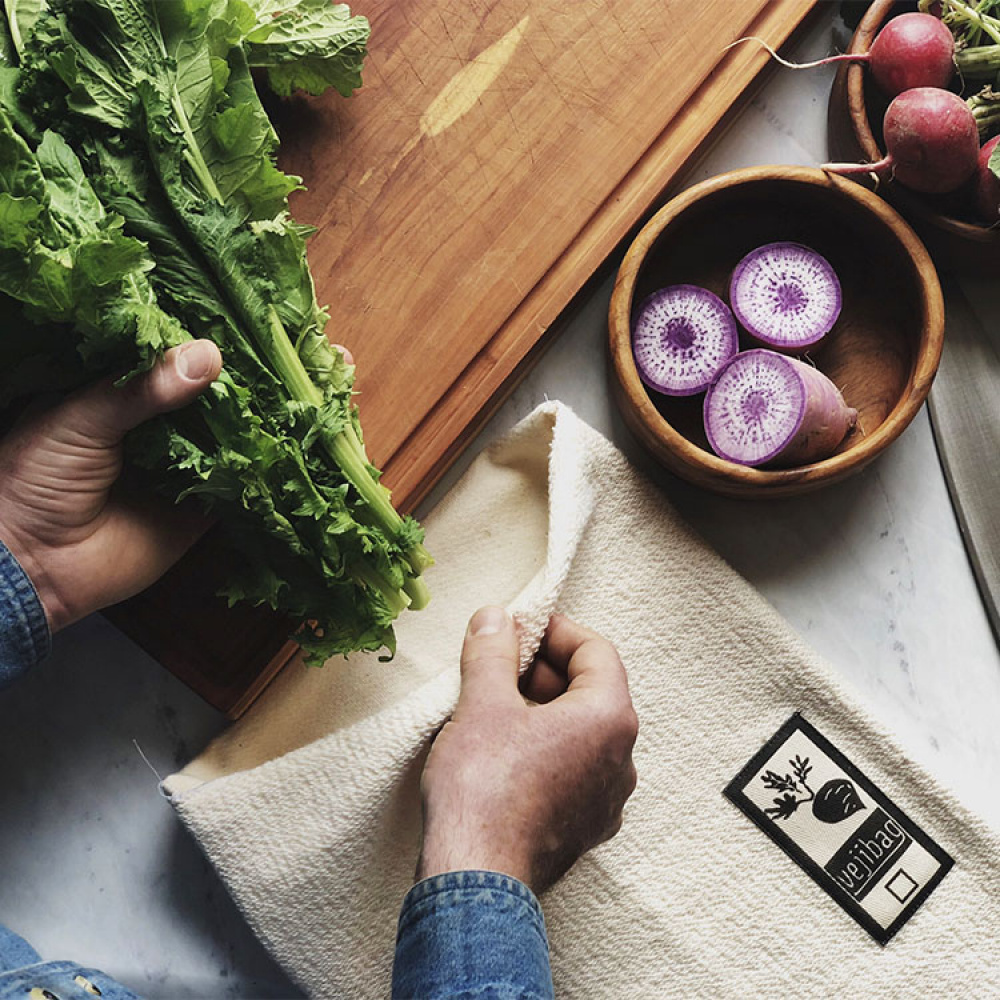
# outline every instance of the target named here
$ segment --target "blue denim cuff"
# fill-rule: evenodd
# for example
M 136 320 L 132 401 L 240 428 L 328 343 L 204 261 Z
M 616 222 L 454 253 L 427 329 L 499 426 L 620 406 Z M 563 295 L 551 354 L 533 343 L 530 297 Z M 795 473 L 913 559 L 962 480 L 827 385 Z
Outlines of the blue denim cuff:
M 5 687 L 47 655 L 51 647 L 51 636 L 46 616 L 40 600 L 30 579 L 4 543 L 0 540 L 0 688 Z
M 97 970 L 83 967 L 68 961 L 43 962 L 38 954 L 28 942 L 7 928 L 0 925 L 0 1000 L 25 1000 L 29 998 L 56 998 L 60 1000 L 89 1000 L 96 995 L 108 1000 L 140 1000 L 137 994 Z
M 528 887 L 515 878 L 491 871 L 460 871 L 434 876 L 415 885 L 405 897 L 399 919 L 392 991 L 393 1000 L 441 1000 L 446 997 L 472 1000 L 549 1000 L 554 996 L 544 920 L 538 901 Z
M 96 995 L 106 1000 L 142 1000 L 138 994 L 97 970 L 87 968 L 68 961 L 56 961 L 39 963 L 7 971 L 0 971 L 0 1000 L 25 1000 L 29 998 L 55 998 L 59 1000 L 92 1000 Z

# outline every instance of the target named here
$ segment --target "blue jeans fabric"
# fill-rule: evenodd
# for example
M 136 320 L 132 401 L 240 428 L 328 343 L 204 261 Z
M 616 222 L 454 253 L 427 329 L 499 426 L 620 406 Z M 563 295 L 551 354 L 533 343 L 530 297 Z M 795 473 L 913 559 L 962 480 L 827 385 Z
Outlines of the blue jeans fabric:
M 51 636 L 44 610 L 33 585 L 27 575 L 5 545 L 0 540 L 0 688 L 5 687 L 47 655 L 51 646 Z
M 439 1000 L 447 997 L 474 1000 L 548 1000 L 553 994 L 546 933 L 541 909 L 530 888 L 512 877 L 485 871 L 460 871 L 429 878 L 414 886 L 406 896 L 399 919 L 392 991 L 394 1000 Z M 43 962 L 35 950 L 20 937 L 0 925 L 0 1000 L 84 1000 L 95 995 L 110 1000 L 137 1000 L 137 994 L 99 972 L 65 961 Z M 0 689 L 6 686 L 46 656 L 52 644 L 45 612 L 32 583 L 5 545 L 0 541 Z
M 68 961 L 44 962 L 28 943 L 8 929 L 0 926 L 0 1000 L 89 1000 L 96 995 L 108 1000 L 140 1000 L 138 995 L 100 972 Z
M 434 876 L 415 885 L 405 898 L 399 920 L 392 988 L 392 1000 L 550 1000 L 554 995 L 544 919 L 538 901 L 527 886 L 512 877 L 489 871 L 463 871 Z

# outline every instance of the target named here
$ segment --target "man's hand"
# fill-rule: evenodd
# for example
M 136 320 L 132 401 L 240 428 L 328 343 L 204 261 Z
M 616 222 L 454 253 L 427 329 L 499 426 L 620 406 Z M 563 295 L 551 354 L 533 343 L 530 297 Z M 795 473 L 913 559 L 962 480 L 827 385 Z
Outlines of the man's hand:
M 552 884 L 586 851 L 613 836 L 621 826 L 623 806 L 637 783 L 631 755 L 638 728 L 623 665 L 614 647 L 603 638 L 559 615 L 552 618 L 535 662 L 518 686 L 518 639 L 513 621 L 503 608 L 483 608 L 471 619 L 462 654 L 462 689 L 456 711 L 434 742 L 423 774 L 424 838 L 417 878 L 463 869 L 488 869 L 517 877 L 539 893 Z
M 22 422 L 0 443 L 0 537 L 32 579 L 54 632 L 87 614 L 135 594 L 153 582 L 181 556 L 207 527 L 207 520 L 194 508 L 176 507 L 154 497 L 132 498 L 111 490 L 122 468 L 122 439 L 127 432 L 150 417 L 190 404 L 219 374 L 222 361 L 215 343 L 200 339 L 171 349 L 152 370 L 117 388 L 110 379 L 83 390 L 47 412 Z

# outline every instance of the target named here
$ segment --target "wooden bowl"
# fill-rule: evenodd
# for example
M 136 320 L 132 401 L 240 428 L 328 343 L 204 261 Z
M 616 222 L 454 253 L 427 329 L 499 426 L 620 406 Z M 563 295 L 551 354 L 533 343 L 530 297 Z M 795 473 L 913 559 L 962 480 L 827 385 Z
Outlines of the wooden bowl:
M 917 194 L 889 179 L 880 183 L 878 190 L 916 229 L 940 267 L 993 275 L 1000 264 L 1000 228 L 990 228 L 977 222 L 972 211 L 973 195 L 969 184 L 948 197 Z M 881 123 L 889 101 L 876 87 L 864 65 L 844 63 L 839 67 L 832 86 L 828 112 L 828 139 L 831 159 L 852 162 L 875 162 L 884 156 Z M 889 0 L 874 0 L 860 21 L 847 51 L 853 54 L 867 52 L 879 31 L 891 17 L 915 9 L 915 5 Z
M 860 185 L 813 168 L 777 166 L 742 169 L 707 180 L 681 193 L 656 213 L 635 238 L 620 267 L 610 305 L 609 329 L 613 390 L 627 426 L 663 465 L 692 483 L 723 494 L 752 498 L 799 494 L 846 478 L 862 469 L 905 429 L 925 400 L 940 359 L 944 326 L 943 299 L 934 266 L 918 237 L 892 207 Z M 682 283 L 701 285 L 727 300 L 730 273 L 748 251 L 772 241 L 796 241 L 811 247 L 828 258 L 840 278 L 844 305 L 836 326 L 809 359 L 840 387 L 847 403 L 860 411 L 858 425 L 830 458 L 804 466 L 771 470 L 746 467 L 719 458 L 710 451 L 702 421 L 703 395 L 685 398 L 664 396 L 648 390 L 639 378 L 632 353 L 631 332 L 635 306 L 658 287 Z

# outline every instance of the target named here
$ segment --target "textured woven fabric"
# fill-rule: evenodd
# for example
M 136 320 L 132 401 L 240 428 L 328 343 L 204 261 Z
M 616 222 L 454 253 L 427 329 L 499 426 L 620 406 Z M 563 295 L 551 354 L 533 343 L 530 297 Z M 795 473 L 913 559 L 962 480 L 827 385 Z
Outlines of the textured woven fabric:
M 919 768 L 753 589 L 688 529 L 660 494 L 612 446 L 559 404 L 545 404 L 475 464 L 427 520 L 429 547 L 439 561 L 429 580 L 435 599 L 425 612 L 403 616 L 394 663 L 363 656 L 311 671 L 294 664 L 275 682 L 255 708 L 166 785 L 181 816 L 200 841 L 258 934 L 291 975 L 315 996 L 360 999 L 388 994 L 397 910 L 410 885 L 420 832 L 418 782 L 426 745 L 452 708 L 458 691 L 458 654 L 468 616 L 483 602 L 507 602 L 525 624 L 523 656 L 528 657 L 549 614 L 555 607 L 613 639 L 623 656 L 641 725 L 635 756 L 640 780 L 618 837 L 584 857 L 543 899 L 557 996 L 577 998 L 919 997 L 1000 996 L 1000 840 Z M 800 712 L 955 859 L 955 867 L 890 943 L 883 948 L 722 795 L 726 785 L 793 712 Z

